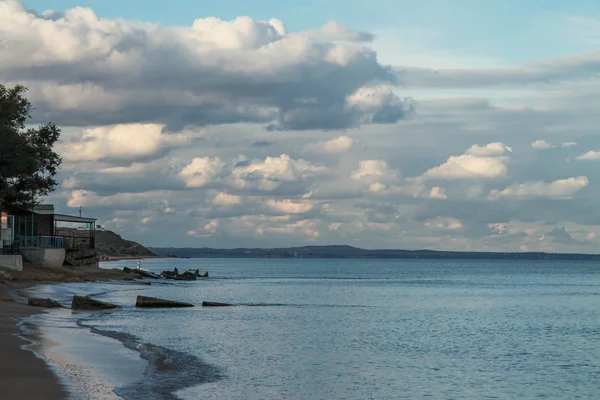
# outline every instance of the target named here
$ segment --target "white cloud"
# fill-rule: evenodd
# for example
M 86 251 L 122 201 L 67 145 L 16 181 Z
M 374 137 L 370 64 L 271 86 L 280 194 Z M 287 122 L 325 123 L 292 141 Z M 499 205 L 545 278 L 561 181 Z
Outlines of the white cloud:
M 227 227 L 230 233 L 235 236 L 240 235 L 261 235 L 259 236 L 272 235 L 277 236 L 282 235 L 294 237 L 302 237 L 310 239 L 315 239 L 319 237 L 320 233 L 318 225 L 314 220 L 305 219 L 295 220 L 288 215 L 282 216 L 250 215 L 246 216 L 230 218 L 227 222 Z
M 437 218 L 429 220 L 424 223 L 425 227 L 439 230 L 443 230 L 454 231 L 462 229 L 463 225 L 459 219 L 453 218 L 439 217 L 435 217 Z
M 447 199 L 447 197 L 445 189 L 440 187 L 432 187 L 429 193 L 428 197 L 434 199 Z
M 278 157 L 266 157 L 264 161 L 256 161 L 235 167 L 232 173 L 236 185 L 241 188 L 248 187 L 257 187 L 260 189 L 270 191 L 280 186 L 282 182 L 292 182 L 300 180 L 304 180 L 326 171 L 325 167 L 314 165 L 303 159 L 294 160 L 288 154 L 283 154 Z
M 394 123 L 403 118 L 407 107 L 387 86 L 397 86 L 397 77 L 389 68 L 378 63 L 375 50 L 359 44 L 374 38 L 370 33 L 353 31 L 336 22 L 303 32 L 289 33 L 281 20 L 256 21 L 244 16 L 227 21 L 212 17 L 195 19 L 190 27 L 163 27 L 155 24 L 98 17 L 91 8 L 78 7 L 68 10 L 62 15 L 43 16 L 30 12 L 19 0 L 0 1 L 0 23 L 4 39 L 0 48 L 0 75 L 4 82 L 26 83 L 37 106 L 40 121 L 49 116 L 60 125 L 80 126 L 156 122 L 180 129 L 188 125 L 204 126 L 221 123 L 251 122 L 265 125 L 272 130 L 344 129 L 367 123 Z
M 561 147 L 570 147 L 577 146 L 577 142 L 571 141 L 567 142 L 565 142 L 561 143 Z
M 342 135 L 343 136 L 338 136 L 328 141 L 309 144 L 307 147 L 307 150 L 317 153 L 327 153 L 332 154 L 339 153 L 343 153 L 347 152 L 356 147 L 360 146 L 358 141 L 350 137 Z
M 367 178 L 374 178 L 379 179 L 388 177 L 389 178 L 396 178 L 396 173 L 390 169 L 386 161 L 382 160 L 364 160 L 359 162 L 358 168 L 352 172 L 351 177 L 353 179 L 359 180 Z
M 496 178 L 506 176 L 507 170 L 506 164 L 509 160 L 508 154 L 512 152 L 511 148 L 501 143 L 497 142 L 482 146 L 473 145 L 462 156 L 451 156 L 444 164 L 433 168 L 425 172 L 424 177 L 428 178 L 449 179 L 469 179 Z
M 313 204 L 307 201 L 301 202 L 294 202 L 288 199 L 282 200 L 277 200 L 271 199 L 266 202 L 266 204 L 268 207 L 276 211 L 280 212 L 284 214 L 302 214 L 307 212 L 313 209 Z
M 600 160 L 600 152 L 596 151 L 588 151 L 588 152 L 584 154 L 577 157 L 578 160 Z
M 219 221 L 217 220 L 212 220 L 200 228 L 188 231 L 188 235 L 190 236 L 199 237 L 208 237 L 215 234 L 219 228 Z
M 542 140 L 537 140 L 533 142 L 532 141 L 531 146 L 535 149 L 540 149 L 540 150 L 544 149 L 548 149 L 555 148 L 556 146 L 547 142 L 548 141 Z
M 110 207 L 119 209 L 124 208 L 133 207 L 146 209 L 150 208 L 151 203 L 159 200 L 164 202 L 166 198 L 170 197 L 170 193 L 162 190 L 142 193 L 118 193 L 113 195 L 103 196 L 91 191 L 81 189 L 75 190 L 67 194 L 67 200 L 66 205 L 73 208 L 80 207 L 105 208 Z
M 213 204 L 225 206 L 239 205 L 242 201 L 242 198 L 240 196 L 232 195 L 224 192 L 220 192 L 214 197 L 213 202 Z
M 538 197 L 561 198 L 569 198 L 580 190 L 587 186 L 589 183 L 588 177 L 583 176 L 557 180 L 553 182 L 549 182 L 538 181 L 512 185 L 500 191 L 494 189 L 490 193 L 490 198 L 513 197 Z
M 191 163 L 185 167 L 180 171 L 179 176 L 185 181 L 187 188 L 197 188 L 202 187 L 210 183 L 214 179 L 219 176 L 225 165 L 219 158 L 215 157 L 214 158 L 208 157 L 198 157 L 193 159 Z
M 107 126 L 86 129 L 79 135 L 72 137 L 70 141 L 58 147 L 59 152 L 65 161 L 74 162 L 95 161 L 109 159 L 125 159 L 130 160 L 154 156 L 173 146 L 180 146 L 186 143 L 190 138 L 180 134 L 168 134 L 164 132 L 164 125 L 156 124 L 129 124 L 125 125 Z
M 478 157 L 485 157 L 504 156 L 513 152 L 512 148 L 507 146 L 502 143 L 498 142 L 494 142 L 484 146 L 474 145 L 469 148 L 465 153 L 466 155 L 470 155 Z

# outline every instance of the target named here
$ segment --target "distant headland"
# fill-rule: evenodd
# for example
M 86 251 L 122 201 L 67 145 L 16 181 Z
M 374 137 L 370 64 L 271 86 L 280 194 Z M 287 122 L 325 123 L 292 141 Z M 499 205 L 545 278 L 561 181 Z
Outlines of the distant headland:
M 164 257 L 193 258 L 313 258 L 378 259 L 476 259 L 557 260 L 600 260 L 600 254 L 558 253 L 530 252 L 473 252 L 451 251 L 417 250 L 380 249 L 374 250 L 358 248 L 346 245 L 326 245 L 324 246 L 312 246 L 277 248 L 238 248 L 232 249 L 153 247 L 148 248 L 151 252 Z

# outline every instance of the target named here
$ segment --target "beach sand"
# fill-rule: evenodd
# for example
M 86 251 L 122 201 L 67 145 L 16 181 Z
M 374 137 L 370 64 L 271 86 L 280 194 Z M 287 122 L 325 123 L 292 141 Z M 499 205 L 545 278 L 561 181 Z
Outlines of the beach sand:
M 41 308 L 32 307 L 27 305 L 27 298 L 23 296 L 22 291 L 38 284 L 44 284 L 64 282 L 74 282 L 120 280 L 124 278 L 131 279 L 131 274 L 127 274 L 121 271 L 87 267 L 81 268 L 64 267 L 55 269 L 43 268 L 25 264 L 23 272 L 6 271 L 11 281 L 0 281 L 0 399 L 5 400 L 45 400 L 64 399 L 68 398 L 67 391 L 60 383 L 58 378 L 44 361 L 36 357 L 35 353 L 21 348 L 29 343 L 16 335 L 22 333 L 18 325 L 18 319 L 42 312 Z
M 50 400 L 67 398 L 67 393 L 47 364 L 33 353 L 20 347 L 29 343 L 15 334 L 21 333 L 15 318 L 24 318 L 36 313 L 40 310 L 22 304 L 0 301 L 0 385 L 1 391 L 0 396 L 3 400 L 22 399 L 44 399 Z

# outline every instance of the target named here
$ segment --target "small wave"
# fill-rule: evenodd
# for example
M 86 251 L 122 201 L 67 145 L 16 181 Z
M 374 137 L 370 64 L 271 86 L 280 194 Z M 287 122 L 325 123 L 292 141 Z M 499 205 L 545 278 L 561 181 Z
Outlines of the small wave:
M 84 323 L 85 319 L 81 319 L 76 322 L 78 326 L 90 329 L 92 333 L 118 340 L 126 347 L 139 353 L 140 357 L 148 361 L 148 366 L 144 374 L 144 380 L 123 387 L 115 388 L 115 393 L 126 400 L 144 399 L 155 400 L 169 400 L 180 398 L 173 393 L 179 390 L 205 383 L 215 382 L 226 377 L 220 367 L 209 364 L 190 354 L 170 349 L 149 343 L 143 343 L 136 336 L 126 333 L 104 330 Z
M 347 305 L 325 304 L 298 304 L 276 303 L 239 303 L 237 304 L 231 304 L 236 306 L 259 307 L 284 307 L 305 308 L 309 308 L 313 307 L 318 308 L 364 308 L 373 307 L 375 306 L 361 305 Z

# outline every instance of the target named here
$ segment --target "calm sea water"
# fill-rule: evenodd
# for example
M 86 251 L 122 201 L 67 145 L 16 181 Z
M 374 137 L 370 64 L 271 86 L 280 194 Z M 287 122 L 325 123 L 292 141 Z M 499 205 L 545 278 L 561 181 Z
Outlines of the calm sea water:
M 153 281 L 151 285 L 124 283 L 70 284 L 41 287 L 38 293 L 69 302 L 72 294 L 94 294 L 96 298 L 124 306 L 118 310 L 90 313 L 59 310 L 26 321 L 24 329 L 36 325 L 41 329 L 42 339 L 32 347 L 56 369 L 79 398 L 160 399 L 164 398 L 201 399 L 531 399 L 600 399 L 600 265 L 592 262 L 510 261 L 243 259 L 159 259 L 142 261 L 142 268 L 157 272 L 177 266 L 181 271 L 191 267 L 210 272 L 211 279 L 193 282 Z M 134 308 L 136 295 L 147 295 L 194 303 L 197 308 L 147 310 Z M 203 300 L 236 304 L 229 308 L 200 308 Z M 136 261 L 105 263 L 103 268 L 135 267 Z

